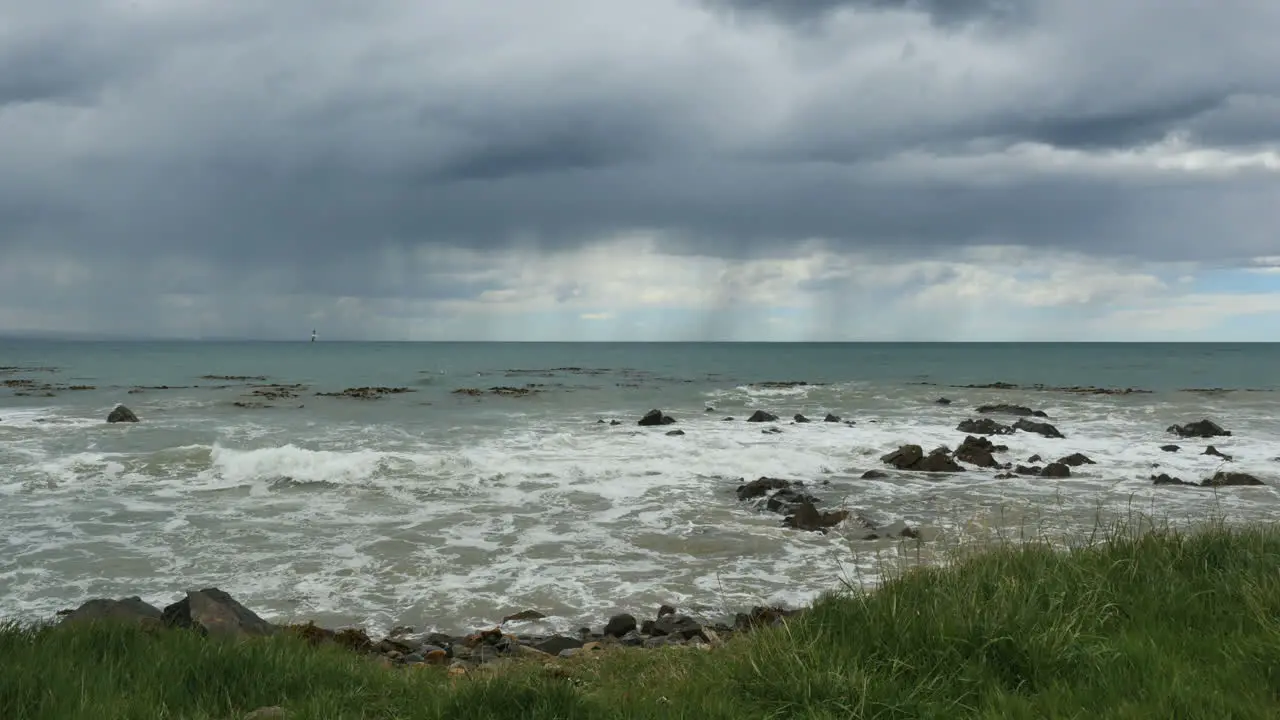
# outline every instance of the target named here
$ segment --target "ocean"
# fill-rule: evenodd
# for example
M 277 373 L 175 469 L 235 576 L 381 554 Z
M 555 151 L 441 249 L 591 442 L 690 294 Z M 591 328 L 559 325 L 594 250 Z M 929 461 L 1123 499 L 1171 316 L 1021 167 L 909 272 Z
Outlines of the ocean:
M 686 344 L 54 342 L 2 340 L 0 352 L 0 618 L 37 620 L 93 597 L 137 596 L 163 606 L 190 589 L 217 585 L 269 620 L 465 632 L 526 608 L 542 611 L 552 630 L 599 624 L 615 611 L 646 612 L 665 602 L 710 617 L 759 604 L 799 605 L 844 583 L 872 585 L 886 567 L 936 560 L 965 538 L 1033 532 L 1073 538 L 1104 519 L 1141 512 L 1177 520 L 1272 520 L 1280 509 L 1280 344 Z M 966 436 L 955 427 L 982 403 L 1013 402 L 1045 411 L 1064 439 L 1021 432 L 993 439 L 1010 446 L 1002 461 L 1083 453 L 1095 460 L 1066 478 L 996 478 L 994 469 L 939 475 L 893 471 L 879 457 L 905 443 L 954 446 Z M 784 528 L 779 516 L 737 500 L 738 483 L 763 476 L 800 480 L 830 508 L 845 507 L 881 524 L 902 520 L 923 530 L 926 541 L 867 540 L 848 522 L 825 535 Z M 1256 474 L 1269 485 L 1218 489 L 1153 486 L 1156 471 L 1198 482 L 1223 468 Z M 1178 440 L 1166 427 L 1208 417 L 1234 433 L 1210 440 Z M 323 395 L 364 385 L 408 389 L 371 398 Z M 757 408 L 780 415 L 776 435 L 743 420 Z M 673 426 L 640 427 L 637 419 L 655 407 L 678 420 Z M 1053 389 L 1074 386 L 1142 389 L 1144 393 L 1096 394 Z M 118 402 L 137 413 L 138 424 L 104 422 Z M 1209 442 L 1234 460 L 1200 454 Z M 884 478 L 862 479 L 872 468 L 889 471 Z M 831 412 L 854 424 L 821 422 Z M 971 388 L 999 381 L 1017 388 Z M 816 422 L 793 423 L 796 412 Z

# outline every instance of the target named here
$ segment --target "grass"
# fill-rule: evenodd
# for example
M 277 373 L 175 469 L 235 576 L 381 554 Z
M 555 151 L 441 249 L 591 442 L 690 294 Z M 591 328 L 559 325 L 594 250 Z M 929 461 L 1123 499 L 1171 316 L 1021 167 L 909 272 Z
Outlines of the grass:
M 1216 521 L 1190 532 L 1118 525 L 1090 544 L 1063 551 L 1041 542 L 1007 543 L 959 558 L 949 567 L 908 571 L 872 593 L 846 590 L 823 597 L 810 611 L 785 627 L 749 634 L 714 650 L 608 651 L 596 657 L 555 662 L 554 672 L 538 661 L 452 679 L 439 669 L 389 669 L 338 648 L 313 648 L 290 636 L 234 643 L 208 641 L 190 633 L 111 626 L 0 630 L 0 718 L 19 720 L 237 718 L 259 706 L 280 705 L 295 719 L 310 718 L 860 718 L 1280 718 L 1280 529 L 1270 526 L 1230 527 Z

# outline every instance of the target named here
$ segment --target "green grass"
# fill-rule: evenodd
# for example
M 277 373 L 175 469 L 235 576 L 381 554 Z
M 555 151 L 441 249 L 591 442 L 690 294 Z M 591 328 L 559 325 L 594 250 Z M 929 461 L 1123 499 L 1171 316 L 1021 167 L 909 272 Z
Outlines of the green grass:
M 313 648 L 290 636 L 238 643 L 208 641 L 189 633 L 106 626 L 36 630 L 11 627 L 0 631 L 0 718 L 19 720 L 235 718 L 258 706 L 281 705 L 292 718 L 857 718 L 1280 718 L 1280 529 L 1269 526 L 1231 528 L 1216 522 L 1193 531 L 1113 529 L 1103 540 L 1062 552 L 1042 543 L 1007 544 L 964 556 L 948 568 L 909 571 L 873 593 L 846 591 L 823 597 L 806 615 L 783 628 L 753 633 L 714 650 L 610 651 L 596 657 L 557 662 L 555 674 L 538 661 L 451 680 L 440 669 L 390 670 L 338 648 Z

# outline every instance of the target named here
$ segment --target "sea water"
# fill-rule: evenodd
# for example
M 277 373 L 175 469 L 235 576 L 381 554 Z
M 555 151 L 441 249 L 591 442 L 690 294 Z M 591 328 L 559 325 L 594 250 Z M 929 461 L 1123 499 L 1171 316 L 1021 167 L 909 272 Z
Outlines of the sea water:
M 930 547 L 985 533 L 1082 534 L 1103 519 L 1138 512 L 1176 519 L 1270 520 L 1277 517 L 1280 480 L 1280 346 L 1268 344 L 853 344 L 137 343 L 0 341 L 0 447 L 0 617 L 35 619 L 92 598 L 137 595 L 162 606 L 188 589 L 219 586 L 268 619 L 459 631 L 495 621 L 516 610 L 538 609 L 558 630 L 599 623 L 614 611 L 644 612 L 666 602 L 709 616 L 756 604 L 799 604 L 844 583 L 871 584 L 894 562 L 937 559 Z M 965 436 L 954 428 L 981 403 L 1012 402 L 1046 411 L 1065 440 L 1021 432 L 996 439 L 1011 446 L 1003 461 L 1082 452 L 1094 460 L 1067 479 L 996 479 L 992 469 L 933 476 L 895 472 L 875 481 L 859 477 L 901 443 L 954 446 Z M 931 542 L 865 541 L 853 525 L 822 535 L 783 528 L 777 516 L 737 501 L 739 480 L 762 476 L 802 480 L 827 508 L 845 507 L 878 522 L 904 521 L 930 530 Z M 1221 468 L 1254 473 L 1270 485 L 1220 489 L 1152 486 L 1156 471 L 1198 482 Z M 1231 437 L 1181 442 L 1166 427 L 1208 417 L 1234 432 Z M 1135 388 L 1153 392 L 1107 396 L 1038 389 L 957 388 L 998 381 L 1024 386 Z M 362 385 L 410 389 L 371 400 L 317 395 Z M 757 408 L 780 416 L 778 435 L 743 420 Z M 670 427 L 639 427 L 635 421 L 655 407 L 678 419 Z M 105 417 L 120 402 L 138 414 L 138 424 L 106 424 Z M 298 384 L 289 398 L 263 399 L 255 385 Z M 502 386 L 535 390 L 515 397 L 487 392 Z M 1234 461 L 1200 454 L 1208 442 Z M 830 412 L 855 424 L 820 422 Z M 793 424 L 797 412 L 816 422 Z

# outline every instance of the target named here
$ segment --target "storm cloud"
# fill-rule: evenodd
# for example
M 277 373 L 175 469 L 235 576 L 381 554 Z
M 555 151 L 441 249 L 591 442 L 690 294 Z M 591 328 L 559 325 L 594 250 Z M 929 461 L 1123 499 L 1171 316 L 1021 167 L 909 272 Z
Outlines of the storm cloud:
M 434 3 L 204 0 L 0 2 L 0 257 L 9 285 L 0 291 L 0 329 L 19 329 L 78 312 L 76 326 L 138 328 L 161 295 L 180 294 L 223 332 L 267 335 L 338 301 L 418 303 L 385 313 L 443 318 L 466 301 L 481 309 L 515 292 L 496 267 L 502 257 L 592 257 L 596 263 L 630 262 L 592 248 L 645 248 L 679 264 L 699 257 L 727 265 L 820 252 L 887 263 L 956 258 L 993 245 L 1120 264 L 1249 266 L 1253 258 L 1275 254 L 1280 214 L 1280 44 L 1280 5 L 1232 0 L 1213 4 L 1176 0 L 1087 3 L 1069 0 L 653 0 L 562 0 L 528 7 L 484 0 Z M 227 297 L 274 297 L 286 314 L 248 326 Z M 590 293 L 567 291 L 584 278 L 561 277 L 550 290 L 553 303 L 570 306 Z M 814 270 L 796 281 L 797 291 L 841 283 Z M 137 288 L 125 324 L 117 287 Z M 721 270 L 706 269 L 702 282 L 723 282 Z

